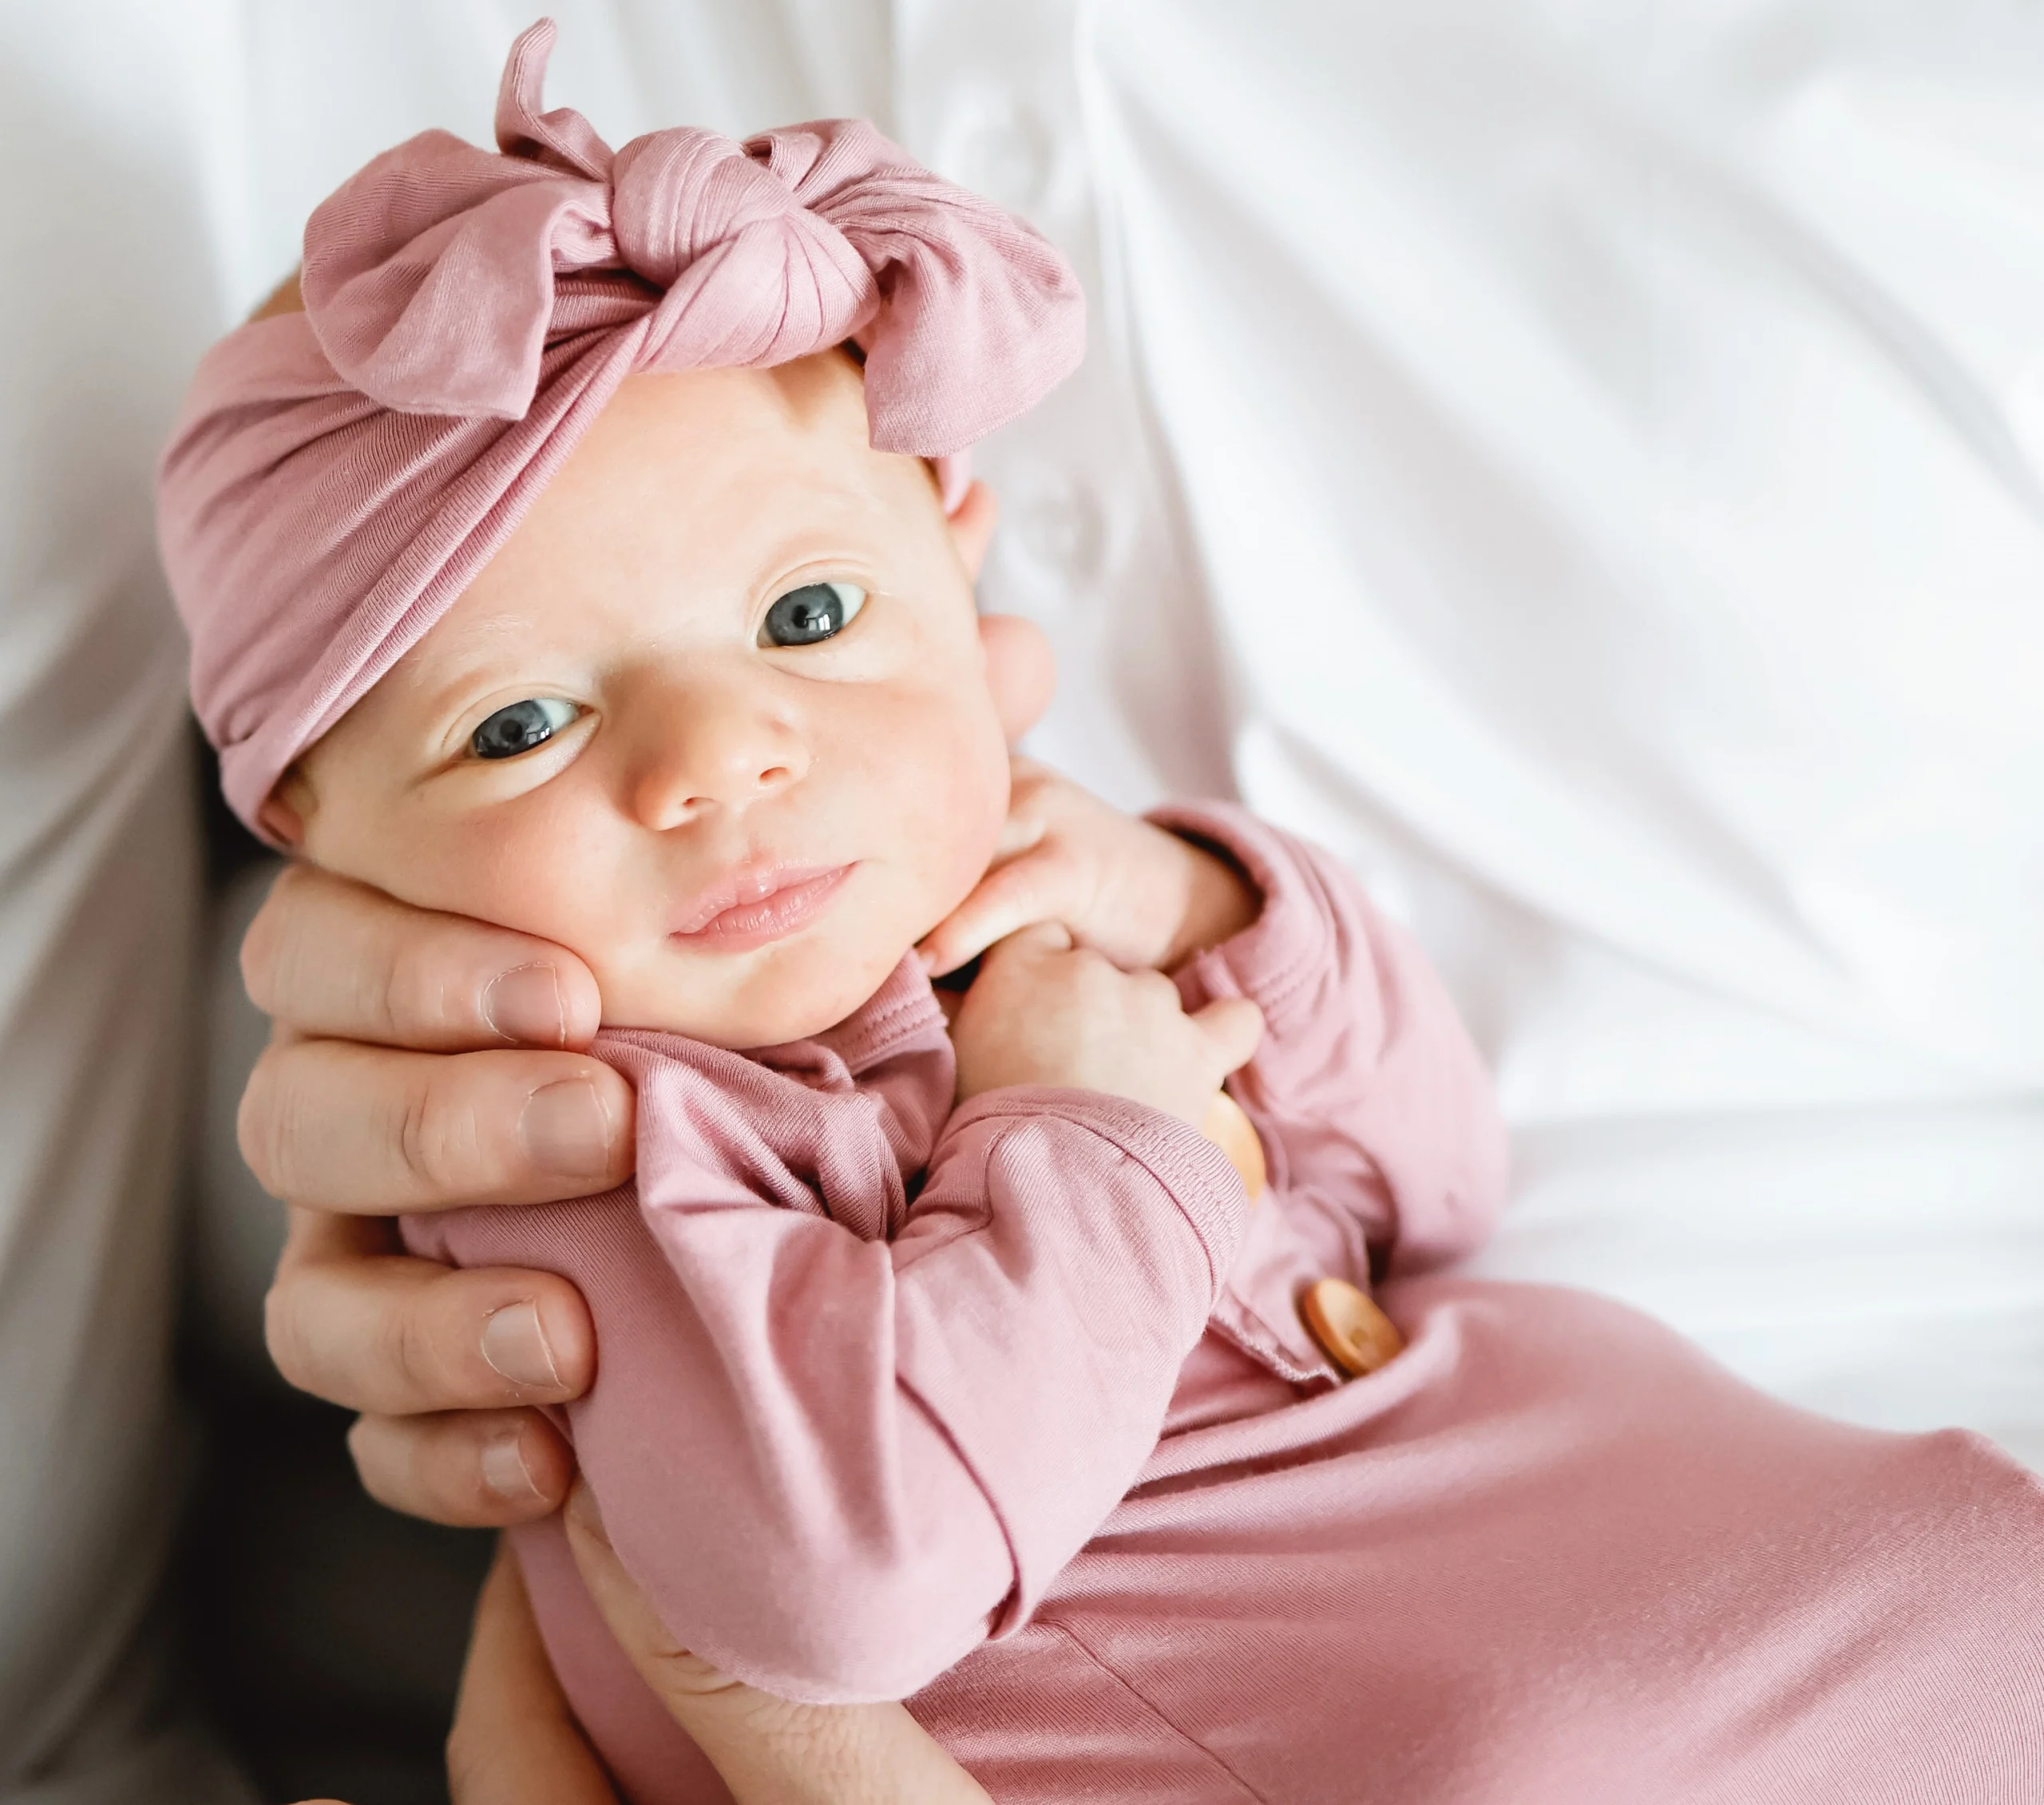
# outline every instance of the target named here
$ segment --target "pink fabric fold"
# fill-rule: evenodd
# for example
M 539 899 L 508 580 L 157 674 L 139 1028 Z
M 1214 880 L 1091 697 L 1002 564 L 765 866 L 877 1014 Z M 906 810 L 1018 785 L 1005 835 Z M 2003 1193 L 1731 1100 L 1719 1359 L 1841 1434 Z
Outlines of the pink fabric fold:
M 159 472 L 159 533 L 173 592 L 192 635 L 194 707 L 220 755 L 228 801 L 248 822 L 284 770 L 428 629 L 488 560 L 625 377 L 638 370 L 779 364 L 852 339 L 863 349 L 871 441 L 877 449 L 937 459 L 948 507 L 963 493 L 965 449 L 1025 410 L 1075 366 L 1083 350 L 1083 299 L 1063 257 L 1028 226 L 923 168 L 863 121 L 825 121 L 766 133 L 742 144 L 697 127 L 658 131 L 612 151 L 577 112 L 541 109 L 541 81 L 555 28 L 542 19 L 513 44 L 498 97 L 495 153 L 430 130 L 378 156 L 315 210 L 305 231 L 302 313 L 261 319 L 228 335 L 204 358 Z

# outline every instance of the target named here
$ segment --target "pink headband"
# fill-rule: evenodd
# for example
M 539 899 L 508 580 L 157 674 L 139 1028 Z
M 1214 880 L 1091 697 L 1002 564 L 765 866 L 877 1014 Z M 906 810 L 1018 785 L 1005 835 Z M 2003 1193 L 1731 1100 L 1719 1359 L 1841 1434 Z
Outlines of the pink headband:
M 513 44 L 498 97 L 496 155 L 430 130 L 377 157 L 315 211 L 304 233 L 303 311 L 257 320 L 228 335 L 204 358 L 159 472 L 159 532 L 172 590 L 192 637 L 194 707 L 220 755 L 227 799 L 248 823 L 284 770 L 422 636 L 485 564 L 624 378 L 636 370 L 780 364 L 855 338 L 863 348 L 871 441 L 878 449 L 937 458 L 949 507 L 965 486 L 957 453 L 1028 409 L 1076 366 L 1083 348 L 1083 299 L 1064 259 L 1029 227 L 921 168 L 862 121 L 827 121 L 770 132 L 742 144 L 693 127 L 652 133 L 612 152 L 574 110 L 540 111 L 541 81 L 555 27 L 542 19 Z

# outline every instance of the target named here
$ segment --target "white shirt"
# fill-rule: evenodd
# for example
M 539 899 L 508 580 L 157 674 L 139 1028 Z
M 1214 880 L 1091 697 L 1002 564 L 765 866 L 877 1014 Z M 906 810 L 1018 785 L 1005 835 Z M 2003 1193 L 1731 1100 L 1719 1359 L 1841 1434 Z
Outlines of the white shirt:
M 2018 0 L 564 0 L 549 97 L 581 108 L 611 141 L 683 121 L 740 133 L 819 113 L 867 113 L 925 159 L 1032 218 L 1072 255 L 1092 299 L 1092 348 L 1079 376 L 980 454 L 1006 511 L 981 597 L 1049 629 L 1064 679 L 1034 749 L 1122 802 L 1226 790 L 1343 853 L 1431 946 L 1498 1070 L 1517 1141 L 1519 1197 L 1483 1270 L 1598 1286 L 1652 1308 L 1772 1390 L 1872 1423 L 1972 1423 L 2044 1463 L 2044 10 Z M 485 141 L 503 49 L 529 13 L 493 0 L 306 0 L 289 7 L 0 0 L 14 195 L 0 354 L 0 1797 L 227 1797 L 192 1747 L 125 1731 L 110 1676 L 160 1567 L 172 1441 L 164 1371 L 174 1099 L 192 881 L 176 746 L 180 657 L 149 551 L 148 465 L 197 351 L 290 268 L 306 212 L 369 154 L 430 124 Z

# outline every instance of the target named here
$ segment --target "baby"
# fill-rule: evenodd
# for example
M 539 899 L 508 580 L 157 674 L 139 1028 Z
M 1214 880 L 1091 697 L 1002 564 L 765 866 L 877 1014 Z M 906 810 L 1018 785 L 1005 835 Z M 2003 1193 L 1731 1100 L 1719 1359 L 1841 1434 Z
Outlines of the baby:
M 1586 1296 L 1417 1276 L 1480 1243 L 1502 1197 L 1503 1136 L 1481 1066 L 1434 977 L 1334 861 L 1228 806 L 1128 819 L 1007 752 L 1048 694 L 1048 654 L 1022 623 L 976 617 L 971 588 L 994 517 L 959 454 L 1060 380 L 1079 354 L 1076 286 L 1041 239 L 851 122 L 793 128 L 745 145 L 682 129 L 610 150 L 573 112 L 541 110 L 545 25 L 513 47 L 492 155 L 430 133 L 369 164 L 307 226 L 303 302 L 235 333 L 208 357 L 163 468 L 164 547 L 194 642 L 194 692 L 234 806 L 275 844 L 414 904 L 497 922 L 572 948 L 597 975 L 607 1026 L 597 1044 L 640 1097 L 636 1185 L 566 1206 L 473 1211 L 407 1224 L 413 1248 L 461 1264 L 547 1267 L 575 1281 L 596 1316 L 601 1371 L 564 1420 L 614 1545 L 676 1641 L 741 1680 L 818 1704 L 897 1699 L 1000 1800 L 1800 1798 L 1918 1799 L 1927 1775 L 1963 1769 L 1967 1799 L 2018 1799 L 2044 1771 L 2038 1488 L 1970 1437 L 1892 1438 L 1824 1423 L 1753 1395 L 1650 1322 Z M 621 1787 L 640 1805 L 719 1799 L 721 1783 L 610 1641 L 551 1522 L 518 1534 L 527 1584 L 563 1686 Z M 1226 1079 L 1269 1173 L 1260 1202 L 1200 1126 Z M 980 960 L 950 1019 L 931 980 Z

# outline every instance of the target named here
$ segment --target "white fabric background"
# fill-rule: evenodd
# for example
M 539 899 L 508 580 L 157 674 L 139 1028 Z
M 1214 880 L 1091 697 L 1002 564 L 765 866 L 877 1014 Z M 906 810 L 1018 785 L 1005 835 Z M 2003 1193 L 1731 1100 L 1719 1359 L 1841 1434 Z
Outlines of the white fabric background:
M 1599 1287 L 1651 1308 L 1769 1389 L 1869 1423 L 1974 1424 L 2044 1459 L 2044 8 L 2025 0 L 564 0 L 551 89 L 613 139 L 683 119 L 739 131 L 822 113 L 867 112 L 929 161 L 1032 216 L 1074 256 L 1094 303 L 1093 346 L 1081 377 L 982 454 L 1007 511 L 983 596 L 1049 628 L 1065 680 L 1035 749 L 1124 802 L 1226 788 L 1343 852 L 1433 949 L 1497 1068 L 1517 1138 L 1519 1197 L 1482 1270 Z M 160 1562 L 172 1456 L 164 1368 L 172 1097 L 188 1027 L 180 988 L 192 879 L 176 764 L 178 659 L 148 553 L 147 464 L 197 350 L 289 268 L 305 212 L 367 154 L 430 123 L 484 141 L 504 46 L 530 15 L 496 0 L 77 0 L 62 8 L 0 0 L 0 80 L 14 252 L 0 283 L 0 1796 L 55 1799 L 228 1797 L 192 1748 L 124 1731 L 112 1677 Z

